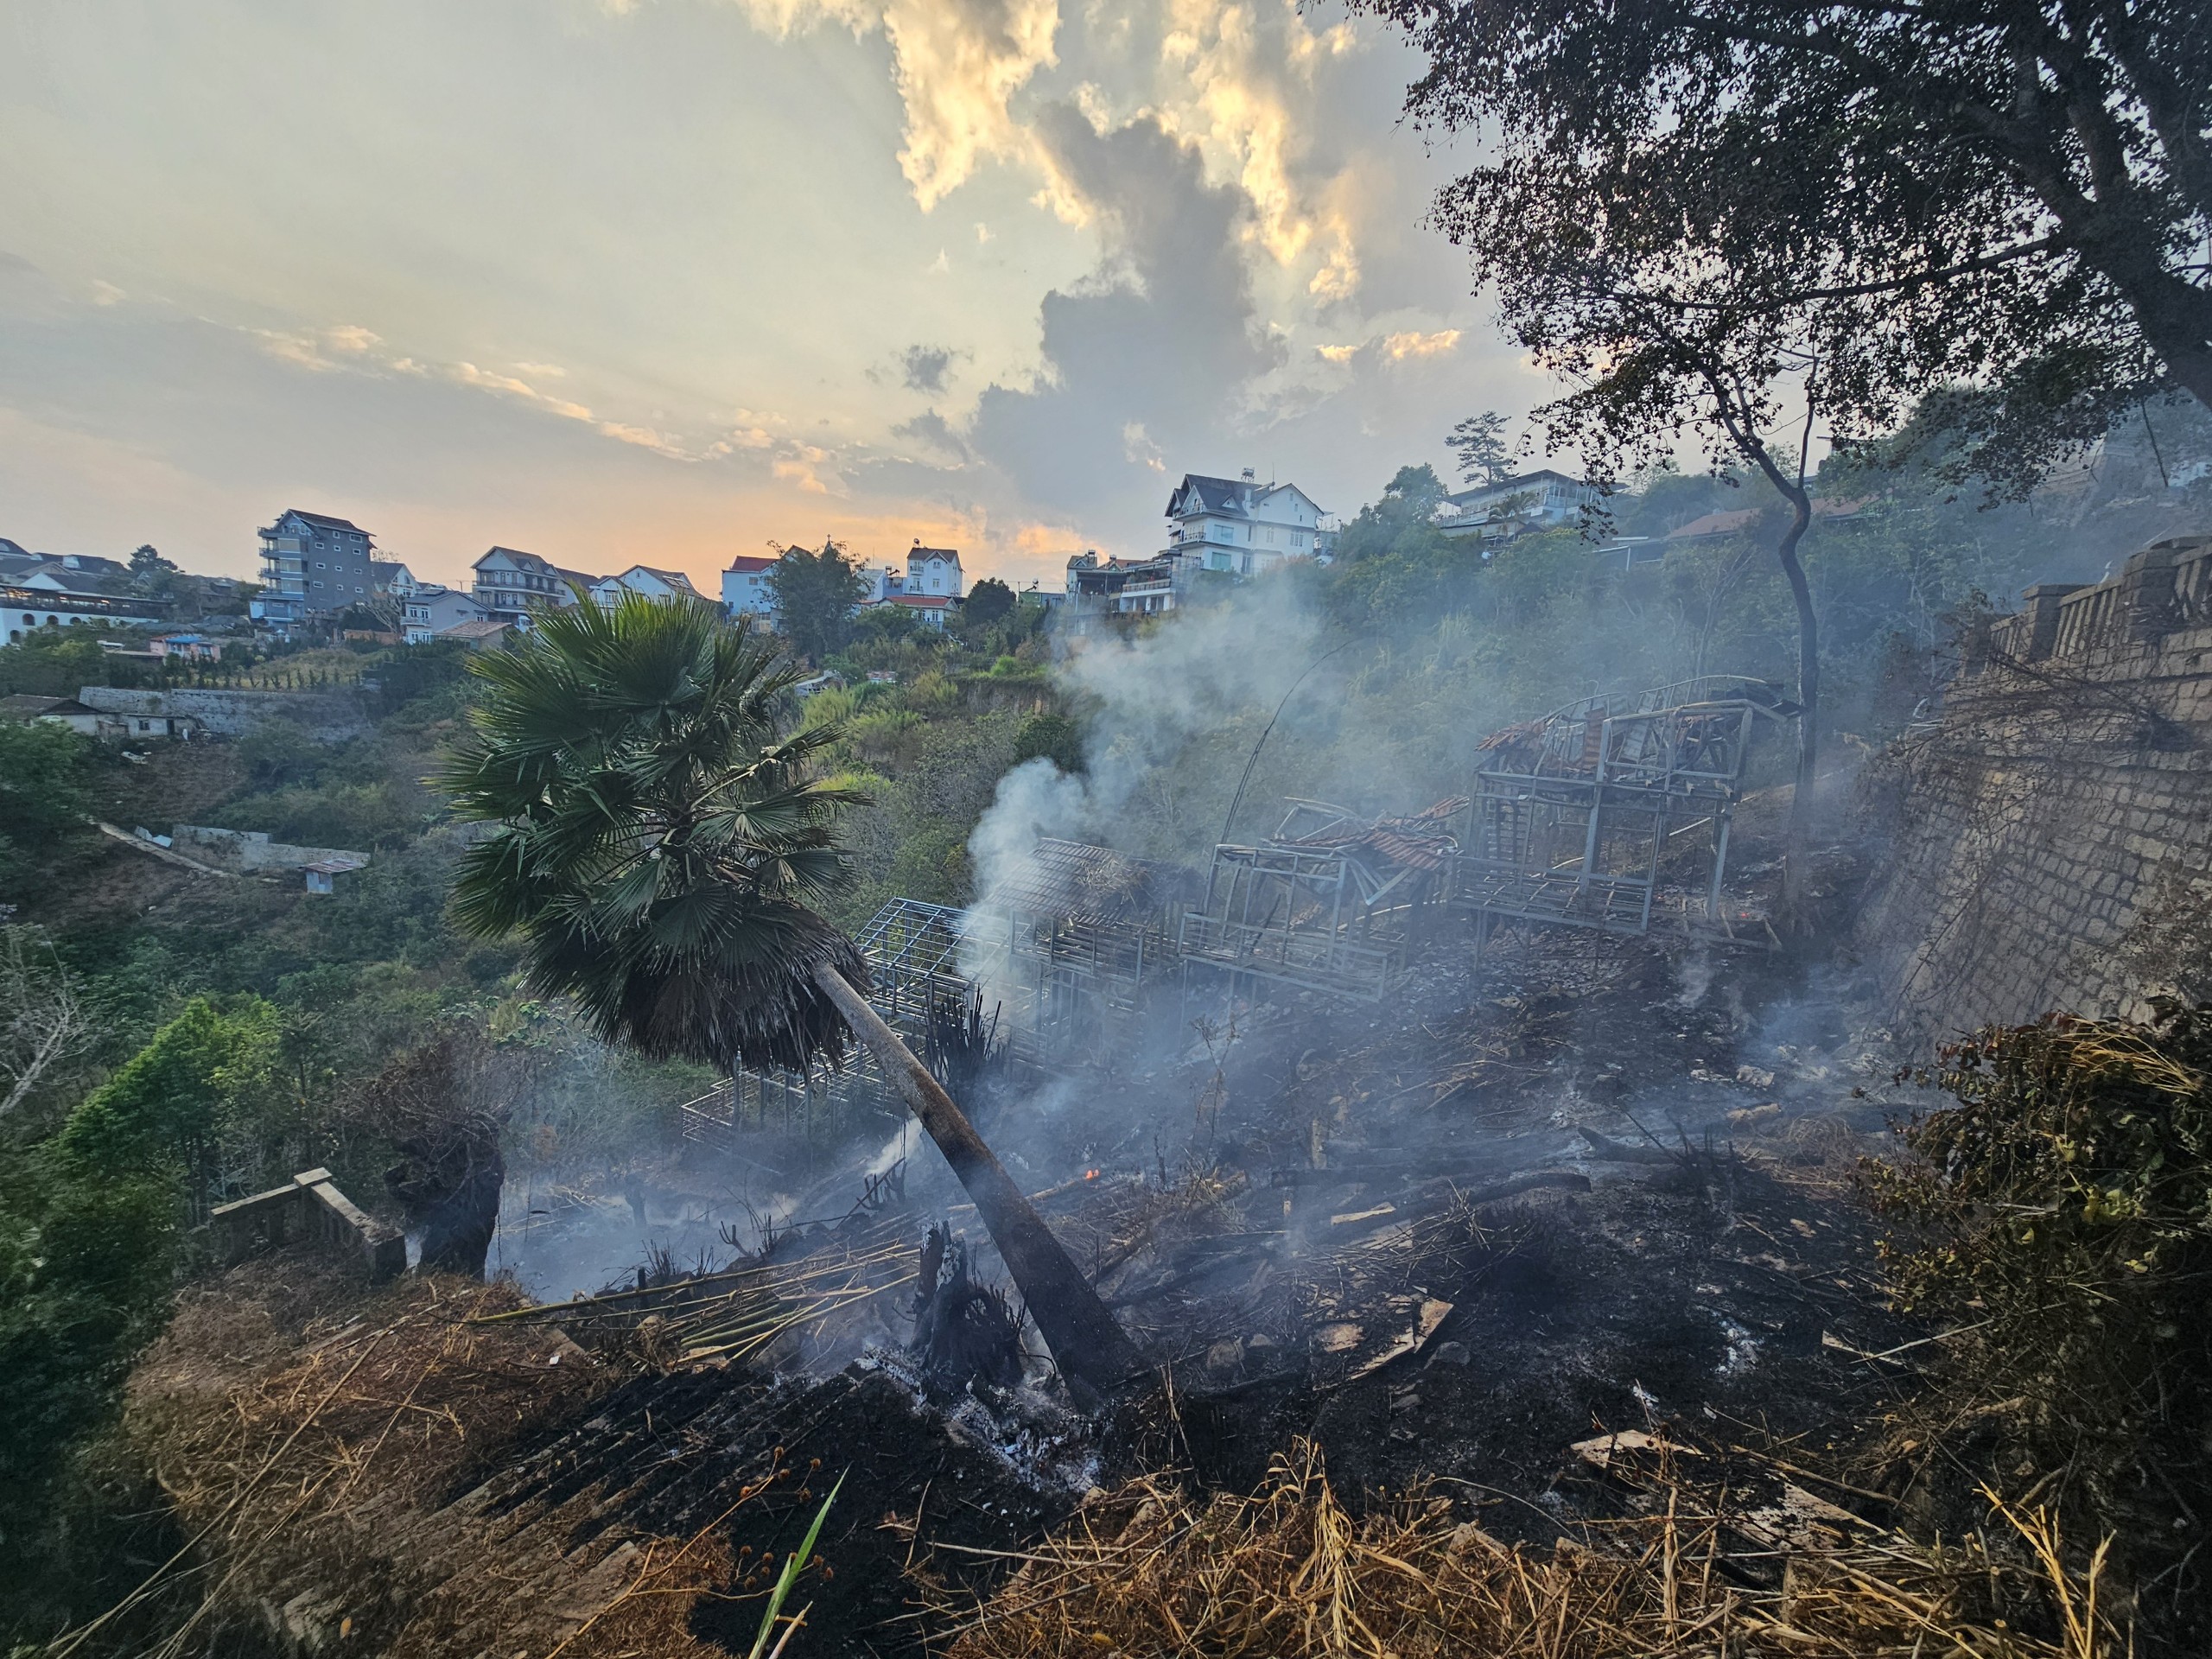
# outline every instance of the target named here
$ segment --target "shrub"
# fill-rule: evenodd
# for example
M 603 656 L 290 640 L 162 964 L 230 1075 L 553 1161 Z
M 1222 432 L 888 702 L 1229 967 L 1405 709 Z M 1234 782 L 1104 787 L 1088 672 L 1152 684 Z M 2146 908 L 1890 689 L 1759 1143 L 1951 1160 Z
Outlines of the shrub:
M 2206 1285 L 2212 1282 L 2212 1010 L 2169 1005 L 2153 1025 L 2050 1017 L 2037 1026 L 1987 1029 L 1946 1050 L 1933 1077 L 1956 1102 L 1901 1128 L 1907 1160 L 1867 1166 L 1878 1206 L 1899 1225 L 1883 1247 L 1905 1307 L 1956 1325 L 1941 1368 L 1931 1421 L 2000 1423 L 2018 1453 L 1999 1465 L 2048 1478 L 2045 1488 L 2101 1533 L 2117 1535 L 2124 1563 L 2149 1583 L 2180 1553 L 2178 1525 L 2212 1510 L 2212 1328 L 2202 1314 Z M 2202 1618 L 2203 1579 L 2177 1569 L 2170 1596 L 2193 1595 L 2199 1611 L 2173 1605 L 2167 1613 L 2185 1626 Z
M 8 840 L 29 849 L 48 846 L 80 823 L 91 810 L 86 779 L 91 747 L 90 741 L 60 725 L 45 721 L 0 722 L 0 830 Z

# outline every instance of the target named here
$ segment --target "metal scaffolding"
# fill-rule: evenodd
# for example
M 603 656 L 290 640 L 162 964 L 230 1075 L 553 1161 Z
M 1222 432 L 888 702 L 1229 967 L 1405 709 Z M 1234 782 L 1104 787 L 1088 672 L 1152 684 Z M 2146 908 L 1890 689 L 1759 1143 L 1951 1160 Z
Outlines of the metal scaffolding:
M 855 1109 L 891 1100 L 893 1092 L 868 1050 L 857 1046 L 839 1069 L 820 1061 L 802 1073 L 779 1067 L 742 1067 L 711 1091 L 680 1107 L 684 1135 L 695 1141 L 722 1144 L 740 1128 L 776 1127 L 810 1135 L 824 1129 Z M 901 898 L 885 904 L 856 938 L 871 973 L 870 1004 L 919 1052 L 925 1045 L 932 1009 L 966 1008 L 973 987 L 957 972 L 963 911 Z
M 1128 856 L 1102 847 L 1046 837 L 970 912 L 964 923 L 978 981 L 1007 1001 L 1011 1038 L 1017 1052 L 1042 1064 L 1103 1057 L 1134 1037 L 1153 989 L 1171 979 L 1178 962 L 1174 922 L 1193 885 L 1192 873 L 1179 866 Z
M 1478 947 L 1497 919 L 1529 920 L 1643 935 L 1656 925 L 1728 942 L 1769 944 L 1774 936 L 1763 918 L 1725 900 L 1729 830 L 1751 753 L 1765 728 L 1793 719 L 1798 711 L 1766 683 L 1734 677 L 1707 677 L 1618 698 L 1586 698 L 1537 720 L 1494 733 L 1480 747 L 1465 832 L 1456 861 L 1451 902 L 1477 918 Z
M 1464 798 L 1444 801 L 1411 817 L 1369 819 L 1328 803 L 1294 799 L 1274 836 L 1262 844 L 1216 846 L 1204 899 L 1183 916 L 1178 943 L 1186 965 L 1368 1001 L 1380 1001 L 1423 935 L 1431 913 L 1446 893 L 1458 843 L 1448 821 L 1469 804 Z

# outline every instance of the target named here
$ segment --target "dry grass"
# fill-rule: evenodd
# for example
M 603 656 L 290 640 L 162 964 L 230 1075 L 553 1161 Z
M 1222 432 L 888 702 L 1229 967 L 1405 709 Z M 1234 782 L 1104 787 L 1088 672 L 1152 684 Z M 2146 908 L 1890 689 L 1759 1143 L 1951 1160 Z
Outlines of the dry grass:
M 174 1503 L 190 1541 L 114 1611 L 53 1644 L 53 1656 L 99 1650 L 104 1629 L 154 1603 L 168 1610 L 153 1659 L 226 1651 L 240 1624 L 270 1621 L 302 1651 L 330 1644 L 396 1656 L 480 1653 L 589 1659 L 649 1653 L 664 1659 L 703 1659 L 720 1651 L 688 1635 L 689 1613 L 700 1595 L 732 1577 L 718 1518 L 688 1539 L 603 1530 L 580 1549 L 576 1524 L 606 1493 L 590 1490 L 556 1504 L 500 1492 L 496 1470 L 520 1440 L 575 1416 L 622 1374 L 543 1326 L 476 1323 L 521 1301 L 512 1287 L 412 1278 L 373 1296 L 347 1295 L 326 1316 L 297 1323 L 299 1289 L 274 1268 L 243 1269 L 186 1306 L 134 1377 L 125 1427 Z
M 947 1659 L 1145 1659 L 1171 1654 L 1204 1659 L 1448 1659 L 1506 1655 L 1536 1659 L 1652 1659 L 1658 1656 L 1898 1656 L 1900 1659 L 2115 1659 L 2127 1649 L 2097 1599 L 2098 1560 L 2082 1577 L 2069 1569 L 2047 1516 L 1998 1509 L 1999 1530 L 2018 1545 L 2019 1562 L 2000 1560 L 1979 1541 L 1937 1549 L 1858 1528 L 1790 1547 L 1777 1534 L 1802 1520 L 1791 1505 L 1736 1508 L 1658 1468 L 1643 1513 L 1541 1551 L 1500 1542 L 1471 1522 L 1454 1522 L 1451 1501 L 1418 1488 L 1354 1518 L 1331 1492 L 1318 1452 L 1303 1443 L 1279 1462 L 1261 1494 L 1198 1501 L 1160 1480 L 1142 1478 L 1088 1503 L 1066 1529 L 1024 1558 L 1021 1570 L 979 1609 L 934 1594 Z

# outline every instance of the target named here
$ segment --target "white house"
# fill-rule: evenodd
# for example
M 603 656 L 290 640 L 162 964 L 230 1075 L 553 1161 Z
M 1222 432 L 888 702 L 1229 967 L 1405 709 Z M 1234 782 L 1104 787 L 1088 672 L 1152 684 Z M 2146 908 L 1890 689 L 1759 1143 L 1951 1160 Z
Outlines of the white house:
M 371 559 L 370 565 L 372 589 L 376 594 L 404 601 L 425 584 L 418 583 L 404 563 Z
M 1583 507 L 1600 502 L 1603 492 L 1577 478 L 1550 469 L 1541 469 L 1489 485 L 1452 494 L 1446 498 L 1452 514 L 1440 522 L 1447 536 L 1478 535 L 1489 540 L 1533 529 L 1550 529 L 1579 522 Z
M 415 592 L 402 603 L 403 635 L 407 645 L 419 645 L 447 632 L 464 623 L 484 620 L 491 613 L 472 596 L 434 584 L 418 584 Z
M 24 694 L 0 698 L 0 720 L 38 721 L 61 725 L 86 736 L 97 735 L 101 718 L 99 712 L 73 698 Z
M 635 565 L 593 584 L 590 590 L 595 601 L 603 608 L 613 608 L 626 594 L 635 594 L 652 600 L 697 599 L 701 597 L 683 573 Z
M 524 621 L 531 609 L 568 607 L 575 603 L 574 588 L 591 588 L 600 581 L 597 577 L 555 566 L 540 556 L 517 550 L 494 546 L 474 563 L 474 598 L 486 613 L 516 621 Z
M 909 552 L 902 594 L 910 596 L 924 595 L 958 599 L 963 594 L 964 585 L 959 554 L 956 550 L 924 547 L 917 538 Z
M 726 612 L 734 620 L 746 615 L 772 620 L 775 603 L 766 577 L 778 561 L 772 557 L 759 556 L 735 556 L 721 576 L 721 599 Z
M 899 606 L 914 613 L 925 624 L 942 629 L 964 594 L 964 577 L 957 550 L 924 547 L 917 539 L 908 552 L 904 575 L 892 566 L 861 565 L 858 569 L 865 586 L 858 604 L 864 608 L 887 605 Z
M 882 565 L 863 564 L 857 568 L 864 586 L 859 603 L 864 607 L 885 603 L 906 591 L 905 579 L 893 564 L 887 563 Z
M 1160 556 L 1194 561 L 1204 569 L 1249 575 L 1276 568 L 1289 559 L 1317 557 L 1329 552 L 1335 527 L 1332 517 L 1294 484 L 1258 484 L 1254 469 L 1248 468 L 1236 480 L 1187 474 L 1172 493 L 1166 509 L 1169 543 Z

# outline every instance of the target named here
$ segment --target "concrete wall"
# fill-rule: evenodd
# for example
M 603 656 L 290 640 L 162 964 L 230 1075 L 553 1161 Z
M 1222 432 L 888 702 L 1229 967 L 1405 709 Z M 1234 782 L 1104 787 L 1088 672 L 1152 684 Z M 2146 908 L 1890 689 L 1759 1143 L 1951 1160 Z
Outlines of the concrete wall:
M 352 691 L 303 692 L 177 689 L 160 690 L 92 686 L 81 689 L 78 701 L 103 713 L 118 716 L 164 716 L 193 720 L 211 734 L 232 738 L 245 736 L 271 720 L 283 719 L 296 723 L 319 741 L 341 741 L 369 732 L 372 725 L 359 694 Z
M 389 1279 L 405 1270 L 405 1237 L 397 1230 L 362 1212 L 336 1187 L 327 1169 L 318 1168 L 296 1174 L 289 1185 L 213 1208 L 209 1221 L 217 1257 L 226 1268 L 254 1254 L 300 1243 L 353 1262 L 375 1282 Z
M 371 855 L 359 850 L 309 847 L 273 842 L 266 833 L 176 823 L 171 827 L 171 839 L 178 849 L 244 872 L 264 869 L 296 869 L 329 859 L 351 858 L 368 863 Z
M 2142 990 L 2123 955 L 2143 902 L 2170 872 L 2200 878 L 2212 864 L 2212 537 L 2153 543 L 2107 582 L 2082 588 L 2050 584 L 2027 590 L 2025 608 L 1970 640 L 1962 670 L 1937 718 L 1913 730 L 1868 770 L 1868 806 L 1890 842 L 1857 923 L 1857 940 L 1878 976 L 1901 1035 L 1924 1043 L 1986 1022 L 2023 1023 L 2054 1008 L 2094 1014 L 2132 1011 Z

